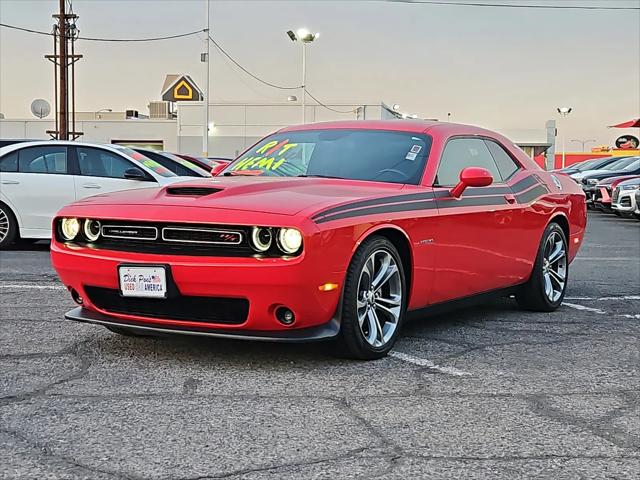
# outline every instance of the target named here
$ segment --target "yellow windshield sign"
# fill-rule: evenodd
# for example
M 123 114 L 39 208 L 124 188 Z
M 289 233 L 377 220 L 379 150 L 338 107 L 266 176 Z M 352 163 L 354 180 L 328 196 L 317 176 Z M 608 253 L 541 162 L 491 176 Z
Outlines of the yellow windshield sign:
M 254 169 L 265 170 L 276 170 L 284 164 L 287 160 L 286 152 L 298 146 L 296 143 L 289 143 L 289 139 L 281 141 L 273 140 L 261 146 L 248 156 L 241 159 L 233 165 L 232 171 Z

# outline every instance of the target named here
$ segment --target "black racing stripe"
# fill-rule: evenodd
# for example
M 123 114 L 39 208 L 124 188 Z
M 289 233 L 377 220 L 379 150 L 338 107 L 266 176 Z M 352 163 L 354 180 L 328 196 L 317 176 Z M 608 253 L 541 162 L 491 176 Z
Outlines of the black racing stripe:
M 348 204 L 333 207 L 318 213 L 313 216 L 312 219 L 316 219 L 319 217 L 325 216 L 342 211 L 371 206 L 411 201 L 426 200 L 434 199 L 434 192 L 422 192 L 420 193 L 408 194 L 377 198 L 353 202 Z
M 506 198 L 503 196 L 480 196 L 476 197 L 466 198 L 463 197 L 459 199 L 453 198 L 438 199 L 438 208 L 453 208 L 457 207 L 480 206 L 502 205 L 507 204 Z
M 550 192 L 544 185 L 539 185 L 523 193 L 516 195 L 517 202 L 521 204 L 525 204 L 529 203 L 546 194 Z
M 409 211 L 435 209 L 437 204 L 432 200 L 424 200 L 426 201 L 421 201 L 405 203 L 398 203 L 365 208 L 357 209 L 331 215 L 314 221 L 317 223 L 322 223 L 347 218 L 386 213 L 395 213 Z
M 443 198 L 450 195 L 448 191 L 436 191 L 390 196 L 358 201 L 330 208 L 313 215 L 312 218 L 315 222 L 321 217 L 332 216 L 339 212 L 368 207 L 405 202 Z M 492 187 L 471 187 L 466 189 L 462 199 L 457 201 L 457 206 L 466 206 L 459 203 L 465 201 L 465 196 L 482 196 L 506 194 L 513 193 L 517 194 L 539 183 L 537 177 L 533 175 L 529 175 L 515 184 L 510 189 L 508 186 Z M 491 205 L 495 202 L 485 203 L 479 203 L 474 199 L 466 199 L 470 201 L 469 205 Z M 505 202 L 498 202 L 499 205 Z

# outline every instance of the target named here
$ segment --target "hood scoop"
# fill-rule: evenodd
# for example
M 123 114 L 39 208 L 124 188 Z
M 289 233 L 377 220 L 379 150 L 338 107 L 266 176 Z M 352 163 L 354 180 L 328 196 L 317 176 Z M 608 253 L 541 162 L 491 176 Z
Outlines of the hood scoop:
M 166 189 L 167 195 L 176 196 L 193 196 L 197 197 L 210 195 L 211 194 L 216 193 L 222 190 L 221 188 L 207 187 L 170 187 Z

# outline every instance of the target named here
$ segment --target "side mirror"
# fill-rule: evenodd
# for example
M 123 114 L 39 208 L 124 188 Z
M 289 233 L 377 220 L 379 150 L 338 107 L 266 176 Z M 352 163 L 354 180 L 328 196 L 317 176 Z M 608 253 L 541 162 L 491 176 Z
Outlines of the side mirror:
M 147 177 L 144 172 L 137 168 L 131 168 L 124 171 L 124 177 L 125 179 L 129 179 L 141 181 L 146 181 Z
M 229 163 L 218 163 L 217 165 L 212 168 L 210 173 L 211 173 L 212 176 L 216 176 L 225 169 L 228 164 Z
M 450 190 L 450 194 L 455 198 L 459 198 L 467 187 L 482 187 L 490 185 L 493 181 L 493 178 L 490 172 L 486 169 L 479 167 L 468 167 L 461 170 L 459 178 L 460 180 L 458 184 Z

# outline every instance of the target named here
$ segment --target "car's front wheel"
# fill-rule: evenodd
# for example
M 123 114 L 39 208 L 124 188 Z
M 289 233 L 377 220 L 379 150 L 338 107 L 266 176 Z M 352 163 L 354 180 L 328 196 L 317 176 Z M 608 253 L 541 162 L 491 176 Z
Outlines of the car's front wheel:
M 556 310 L 561 304 L 566 291 L 569 267 L 567 241 L 564 231 L 557 223 L 550 223 L 545 229 L 531 276 L 529 280 L 519 291 L 516 295 L 516 299 L 521 307 L 531 310 L 548 312 Z
M 406 283 L 404 271 L 400 256 L 394 245 L 386 237 L 374 236 L 364 241 L 355 254 L 348 269 L 343 296 L 342 317 L 339 341 L 342 353 L 351 358 L 366 360 L 382 358 L 391 350 L 398 336 L 406 312 Z
M 0 202 L 0 250 L 5 248 L 13 243 L 18 237 L 18 225 L 13 213 L 4 203 Z

